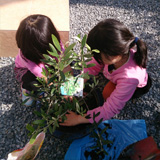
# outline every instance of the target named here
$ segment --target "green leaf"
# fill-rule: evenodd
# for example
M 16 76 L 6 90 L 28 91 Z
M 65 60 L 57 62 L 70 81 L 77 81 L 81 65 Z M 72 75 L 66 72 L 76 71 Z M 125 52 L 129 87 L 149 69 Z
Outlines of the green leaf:
M 86 42 L 86 46 L 89 51 L 91 50 L 91 48 Z
M 92 137 L 99 139 L 99 138 L 98 134 L 93 131 L 92 133 Z
M 107 125 L 105 128 L 101 130 L 100 135 L 101 135 L 105 132 L 107 132 L 105 131 L 109 128 L 108 127 Z
M 85 69 L 87 66 L 88 65 L 84 62 L 80 63 L 84 66 Z
M 59 127 L 58 121 L 55 121 L 55 126 L 58 127 Z
M 98 121 L 97 125 L 101 124 L 103 120 L 103 118 L 102 118 Z
M 105 149 L 100 149 L 102 150 L 97 151 L 97 154 L 99 154 L 103 152 L 104 150 Z
M 98 145 L 90 147 L 90 149 L 93 149 L 91 150 L 99 148 L 99 146 Z
M 90 113 L 89 115 L 85 116 L 86 119 L 90 119 L 91 117 Z
M 52 88 L 51 93 L 52 96 L 55 90 L 55 88 Z
M 31 132 L 34 132 L 36 130 L 29 124 L 27 124 L 26 127 L 27 130 Z
M 70 60 L 66 61 L 65 67 L 66 67 L 71 64 L 71 61 L 72 63 L 74 59 L 68 59 Z
M 57 50 L 61 52 L 61 49 L 60 44 L 57 38 L 52 34 L 51 37 L 52 35 L 52 39 L 53 43 L 57 49 Z
M 62 72 L 64 68 L 63 62 L 59 62 L 59 68 Z
M 31 138 L 29 142 L 31 144 L 33 144 L 35 140 L 37 135 L 38 135 L 38 132 L 36 132 Z
M 73 55 L 75 58 L 75 60 L 78 56 L 78 54 L 76 52 L 72 51 Z
M 86 68 L 89 68 L 95 66 L 97 64 L 90 63 L 92 64 L 88 64 Z
M 76 44 L 77 43 L 74 43 L 70 45 L 65 49 L 64 54 L 65 55 L 70 51 L 71 51 Z
M 54 107 L 55 111 L 58 111 L 58 104 L 55 104 Z
M 52 59 L 49 55 L 45 54 L 43 54 L 43 57 L 47 60 L 52 60 Z
M 34 114 L 38 116 L 41 116 L 41 113 L 37 111 L 34 111 Z
M 54 52 L 47 51 L 50 55 L 55 57 L 59 58 L 59 54 Z
M 80 112 L 80 107 L 78 103 L 76 101 L 76 111 L 79 112 Z
M 87 62 L 88 62 L 92 60 L 92 58 L 89 58 L 84 61 Z
M 66 53 L 63 58 L 64 61 L 68 60 L 72 54 L 71 50 L 70 52 Z
M 80 66 L 73 66 L 75 67 L 71 67 L 74 68 L 76 70 L 81 70 L 83 68 Z
M 33 121 L 33 124 L 38 124 L 36 125 L 44 124 L 45 120 L 43 119 L 41 120 L 37 120 Z
M 89 73 L 84 73 L 80 76 L 85 79 L 89 79 L 90 78 L 88 74 Z
M 62 106 L 60 106 L 58 111 L 59 113 L 60 116 L 62 112 Z M 55 121 L 55 123 L 56 123 L 56 122 Z
M 43 75 L 47 77 L 47 73 L 45 69 L 43 67 L 42 69 L 42 73 L 41 71 L 42 75 Z
M 45 112 L 41 107 L 41 114 L 43 114 L 44 116 Z
M 101 52 L 97 49 L 93 49 L 92 52 L 100 53 Z
M 87 37 L 87 35 L 84 35 L 84 36 L 81 43 L 82 46 L 81 46 L 83 49 L 86 43 Z
M 95 117 L 98 117 L 100 114 L 100 112 L 99 112 L 95 114 Z
M 49 126 L 49 131 L 52 135 L 53 134 L 53 130 L 51 126 Z
M 65 80 L 65 75 L 61 70 L 59 71 L 60 73 L 61 78 L 64 82 Z
M 67 121 L 67 116 L 66 118 L 65 114 L 62 118 L 62 124 L 66 119 Z
M 80 32 L 77 36 L 79 38 L 81 38 Z
M 79 33 L 76 37 L 72 37 L 75 39 L 79 41 L 80 43 L 81 41 L 81 37 Z
M 58 53 L 54 46 L 52 45 L 54 44 L 49 43 L 49 46 L 51 50 L 51 53 L 55 53 L 59 54 Z M 52 54 L 50 55 L 54 56 Z
M 93 54 L 85 54 L 84 57 L 89 58 L 93 57 Z
M 25 99 L 22 103 L 22 105 L 26 105 L 24 104 L 31 98 L 29 98 Z
M 53 125 L 53 131 L 54 133 L 56 129 L 56 125 Z
M 39 60 L 45 63 L 49 62 L 49 61 L 45 59 L 41 59 Z
M 57 76 L 53 74 L 49 79 L 48 84 L 49 84 L 54 81 L 57 77 Z

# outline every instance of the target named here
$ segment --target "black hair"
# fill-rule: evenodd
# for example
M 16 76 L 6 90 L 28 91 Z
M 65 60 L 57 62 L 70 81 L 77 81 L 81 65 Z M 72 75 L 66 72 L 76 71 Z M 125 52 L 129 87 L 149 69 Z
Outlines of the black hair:
M 113 19 L 107 19 L 100 22 L 89 32 L 87 40 L 87 44 L 92 48 L 90 49 L 97 49 L 107 57 L 108 56 L 114 56 L 128 54 L 130 49 L 135 45 L 135 38 L 133 34 L 129 31 L 125 25 L 117 20 Z M 134 59 L 137 65 L 141 67 L 146 68 L 147 53 L 147 49 L 146 45 L 143 41 L 139 39 L 136 43 L 137 45 L 137 51 L 134 56 Z M 94 58 L 100 63 L 102 63 L 101 56 L 101 54 L 96 53 L 92 53 L 94 54 Z
M 23 20 L 21 22 L 16 33 L 16 40 L 18 48 L 22 51 L 23 56 L 28 59 L 37 64 L 39 64 L 43 58 L 43 55 L 41 54 L 48 54 L 47 50 L 49 50 L 49 43 L 53 43 L 52 42 L 51 34 L 54 34 L 60 43 L 60 36 L 54 25 L 49 17 L 45 16 L 46 15 L 34 14 L 36 15 L 31 15 L 29 16 Z

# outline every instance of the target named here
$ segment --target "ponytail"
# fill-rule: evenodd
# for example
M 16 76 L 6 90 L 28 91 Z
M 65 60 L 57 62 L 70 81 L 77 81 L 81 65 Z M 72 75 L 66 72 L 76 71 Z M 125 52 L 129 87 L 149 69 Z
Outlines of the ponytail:
M 137 51 L 134 55 L 134 59 L 137 65 L 141 67 L 146 68 L 147 58 L 147 47 L 145 43 L 146 42 L 144 42 L 136 37 L 133 43 L 135 44 L 136 42 L 137 47 Z

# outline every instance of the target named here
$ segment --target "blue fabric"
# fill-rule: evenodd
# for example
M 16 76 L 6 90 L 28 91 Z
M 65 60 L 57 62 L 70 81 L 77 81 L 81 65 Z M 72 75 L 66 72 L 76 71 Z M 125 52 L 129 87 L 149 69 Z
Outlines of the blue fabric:
M 104 160 L 116 160 L 119 156 L 122 151 L 129 145 L 145 138 L 147 138 L 146 125 L 144 120 L 119 120 L 113 119 L 115 120 L 109 120 L 102 122 L 98 127 L 102 129 L 106 127 L 105 124 L 109 124 L 110 128 L 106 131 L 108 134 L 108 140 L 111 140 L 113 143 L 110 147 L 104 146 L 105 149 L 108 154 L 108 156 L 105 156 Z M 91 151 L 90 147 L 94 145 L 95 143 L 94 139 L 89 136 L 91 135 L 88 135 L 80 139 L 74 140 L 70 146 L 65 156 L 65 160 L 86 160 L 86 158 L 84 155 L 85 151 Z M 87 160 L 89 160 L 91 159 L 89 156 Z

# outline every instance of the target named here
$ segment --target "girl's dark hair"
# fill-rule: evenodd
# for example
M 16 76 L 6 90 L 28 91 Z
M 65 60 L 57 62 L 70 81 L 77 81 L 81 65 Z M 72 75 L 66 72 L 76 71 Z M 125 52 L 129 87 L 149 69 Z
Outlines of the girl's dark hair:
M 90 49 L 97 49 L 107 57 L 108 56 L 115 56 L 119 55 L 128 54 L 130 49 L 135 45 L 135 39 L 134 35 L 130 32 L 124 24 L 114 19 L 107 19 L 105 20 L 100 22 L 89 32 L 87 40 L 87 44 L 92 48 Z M 147 49 L 146 45 L 143 41 L 139 39 L 136 43 L 137 45 L 137 51 L 134 56 L 135 61 L 137 65 L 141 67 L 146 68 L 147 53 Z M 96 53 L 92 53 L 94 54 L 94 58 L 100 63 L 102 62 L 101 58 L 101 54 Z
M 51 34 L 54 34 L 57 38 L 60 43 L 60 38 L 59 34 L 54 25 L 49 17 L 42 15 L 37 14 L 35 15 L 31 15 L 26 18 L 23 20 L 22 20 L 16 33 L 16 37 L 17 45 L 21 50 L 24 57 L 38 64 L 42 61 L 39 60 L 44 58 L 42 54 L 48 54 L 47 50 L 49 50 L 49 43 L 53 43 L 52 42 Z

